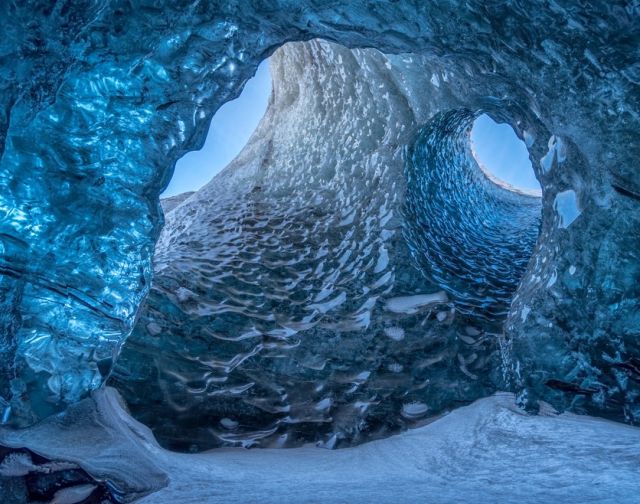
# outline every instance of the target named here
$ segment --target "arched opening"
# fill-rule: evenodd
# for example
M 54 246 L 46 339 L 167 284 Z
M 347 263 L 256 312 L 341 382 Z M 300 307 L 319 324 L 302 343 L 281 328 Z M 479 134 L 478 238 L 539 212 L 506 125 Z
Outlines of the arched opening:
M 265 113 L 271 91 L 271 76 L 269 70 L 269 60 L 265 59 L 258 67 L 254 76 L 246 82 L 239 96 L 235 99 L 224 103 L 215 114 L 210 124 L 206 139 L 201 149 L 189 152 L 178 160 L 170 183 L 161 195 L 163 199 L 176 198 L 180 200 L 201 188 L 234 159 L 244 147 Z
M 497 123 L 488 114 L 483 113 L 474 120 L 470 132 L 470 145 L 472 153 L 479 166 L 490 179 L 505 188 L 521 192 L 528 195 L 541 196 L 542 192 L 540 184 L 534 173 L 525 142 L 518 138 L 512 127 L 505 123 Z
M 521 163 L 514 172 L 523 169 L 533 171 L 524 145 L 509 146 L 497 155 L 500 145 L 519 142 L 510 126 L 498 129 L 483 120 L 479 122 L 470 110 L 458 109 L 435 115 L 420 131 L 407 159 L 407 194 L 405 232 L 413 256 L 423 272 L 434 279 L 443 289 L 451 294 L 458 310 L 469 315 L 481 317 L 499 327 L 503 324 L 512 300 L 535 246 L 540 230 L 542 201 L 528 190 L 512 185 L 525 179 L 511 178 L 511 184 L 481 167 L 478 152 L 483 154 L 482 160 L 506 178 L 515 158 L 508 153 L 523 148 Z
M 122 392 L 136 418 L 152 428 L 163 446 L 182 451 L 197 451 L 220 446 L 292 447 L 311 442 L 333 449 L 381 438 L 418 424 L 456 404 L 484 396 L 495 389 L 497 339 L 490 309 L 485 319 L 464 312 L 467 291 L 412 258 L 404 230 L 418 221 L 404 211 L 407 149 L 425 124 L 431 124 L 438 152 L 460 190 L 455 199 L 434 209 L 440 223 L 455 222 L 443 212 L 463 210 L 449 242 L 458 238 L 477 221 L 468 202 L 473 196 L 489 199 L 502 190 L 479 175 L 467 153 L 466 133 L 472 116 L 467 110 L 457 121 L 434 122 L 429 102 L 442 91 L 425 69 L 430 61 L 418 55 L 390 55 L 371 49 L 352 49 L 324 40 L 286 44 L 272 55 L 273 91 L 268 110 L 247 145 L 225 170 L 168 215 L 156 252 L 154 285 L 134 331 L 124 347 L 110 383 Z M 473 277 L 481 308 L 498 303 L 502 314 L 517 281 L 511 262 L 527 262 L 510 235 L 506 245 L 495 241 L 496 230 L 489 230 L 489 237 L 480 235 L 475 262 L 484 278 Z M 480 214 L 489 219 L 494 207 L 498 223 L 513 232 L 529 227 L 509 228 L 504 208 L 521 196 L 506 190 L 508 202 L 487 203 Z M 452 259 L 443 257 L 445 267 L 467 275 Z M 476 190 L 483 182 L 490 187 L 484 191 Z

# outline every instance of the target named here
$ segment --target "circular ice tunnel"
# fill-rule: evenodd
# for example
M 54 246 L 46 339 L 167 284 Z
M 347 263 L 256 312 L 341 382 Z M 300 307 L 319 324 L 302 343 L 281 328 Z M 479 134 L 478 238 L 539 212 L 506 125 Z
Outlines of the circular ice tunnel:
M 474 120 L 479 114 L 462 109 L 438 114 L 421 129 L 409 153 L 406 164 L 407 187 L 405 233 L 411 252 L 423 272 L 434 280 L 455 299 L 460 312 L 492 318 L 506 316 L 511 300 L 533 251 L 540 229 L 542 203 L 539 197 L 509 189 L 490 180 L 480 168 L 470 150 L 469 133 Z

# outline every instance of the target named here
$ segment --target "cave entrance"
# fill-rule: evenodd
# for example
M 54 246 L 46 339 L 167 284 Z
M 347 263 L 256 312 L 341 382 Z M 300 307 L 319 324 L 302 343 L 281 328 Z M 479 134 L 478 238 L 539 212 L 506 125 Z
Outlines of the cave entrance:
M 177 161 L 172 179 L 160 197 L 180 200 L 201 188 L 230 163 L 243 149 L 265 113 L 272 89 L 272 82 L 269 67 L 269 60 L 265 59 L 258 67 L 254 76 L 246 82 L 239 96 L 234 100 L 224 103 L 215 114 L 210 124 L 206 139 L 201 149 L 189 152 Z
M 527 147 L 524 141 L 517 137 L 516 133 L 510 125 L 496 122 L 488 114 L 482 114 L 474 120 L 470 133 L 470 145 L 472 153 L 478 165 L 488 178 L 502 187 L 524 193 L 533 196 L 541 196 L 541 186 L 535 175 Z
M 109 383 L 120 390 L 136 418 L 151 428 L 164 447 L 182 451 L 198 451 L 223 446 L 291 447 L 311 442 L 332 449 L 388 436 L 461 403 L 488 395 L 498 388 L 497 336 L 537 236 L 540 201 L 499 187 L 482 175 L 469 150 L 469 133 L 479 105 L 439 112 L 432 103 L 449 99 L 437 65 L 425 56 L 385 54 L 373 49 L 350 49 L 332 42 L 314 40 L 283 45 L 269 57 L 274 87 L 265 113 L 253 133 L 243 112 L 236 110 L 229 119 L 244 123 L 248 142 L 225 170 L 168 215 L 156 249 L 154 282 L 133 332 L 124 346 Z M 204 147 L 200 163 L 210 177 L 212 160 Z

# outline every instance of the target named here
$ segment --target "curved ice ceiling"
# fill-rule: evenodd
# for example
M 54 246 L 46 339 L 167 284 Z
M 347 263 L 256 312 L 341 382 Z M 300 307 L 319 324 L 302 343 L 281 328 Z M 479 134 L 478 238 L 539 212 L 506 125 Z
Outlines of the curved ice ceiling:
M 105 381 L 150 287 L 152 251 L 162 223 L 157 199 L 178 156 L 202 143 L 211 116 L 222 103 L 234 97 L 260 61 L 286 41 L 324 38 L 351 47 L 373 47 L 393 56 L 317 43 L 281 51 L 281 88 L 265 121 L 282 120 L 257 132 L 247 149 L 217 180 L 172 212 L 157 248 L 153 291 L 119 363 L 116 381 L 143 418 L 146 401 L 160 401 L 153 410 L 156 432 L 168 444 L 184 448 L 186 436 L 193 436 L 195 449 L 223 442 L 293 443 L 311 437 L 330 444 L 374 437 L 501 387 L 513 387 L 530 408 L 542 397 L 556 405 L 633 421 L 638 418 L 639 250 L 638 109 L 638 5 L 634 2 L 552 4 L 530 8 L 517 2 L 338 2 L 152 4 L 129 2 L 88 2 L 72 9 L 65 3 L 2 4 L 0 20 L 5 37 L 0 92 L 0 311 L 3 419 L 22 426 L 62 409 Z M 461 143 L 465 127 L 480 110 L 509 123 L 527 143 L 543 188 L 541 226 L 522 198 L 470 183 L 466 192 L 456 181 L 478 178 Z M 434 181 L 451 195 L 426 200 Z M 479 209 L 495 208 L 483 216 L 468 200 L 476 197 Z M 458 173 L 446 173 L 437 167 L 449 163 Z M 173 414 L 189 429 L 175 429 Z M 465 233 L 446 241 L 446 230 Z M 310 109 L 286 115 L 304 102 Z

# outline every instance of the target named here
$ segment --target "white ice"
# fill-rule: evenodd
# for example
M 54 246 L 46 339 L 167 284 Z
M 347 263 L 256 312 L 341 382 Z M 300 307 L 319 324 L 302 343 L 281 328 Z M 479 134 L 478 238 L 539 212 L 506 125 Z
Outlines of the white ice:
M 502 393 L 460 408 L 424 426 L 381 440 L 346 449 L 328 450 L 310 446 L 291 449 L 223 449 L 200 454 L 178 454 L 164 450 L 157 445 L 149 430 L 139 424 L 123 411 L 116 392 L 107 388 L 96 393 L 66 417 L 48 420 L 25 431 L 14 432 L 0 429 L 0 442 L 12 446 L 25 446 L 49 458 L 77 462 L 96 477 L 109 479 L 118 487 L 146 495 L 139 500 L 139 504 L 214 504 L 219 503 L 254 504 L 426 504 L 483 503 L 637 504 L 640 493 L 640 429 L 606 420 L 571 414 L 556 415 L 547 407 L 541 415 L 531 416 L 516 409 L 512 395 Z

